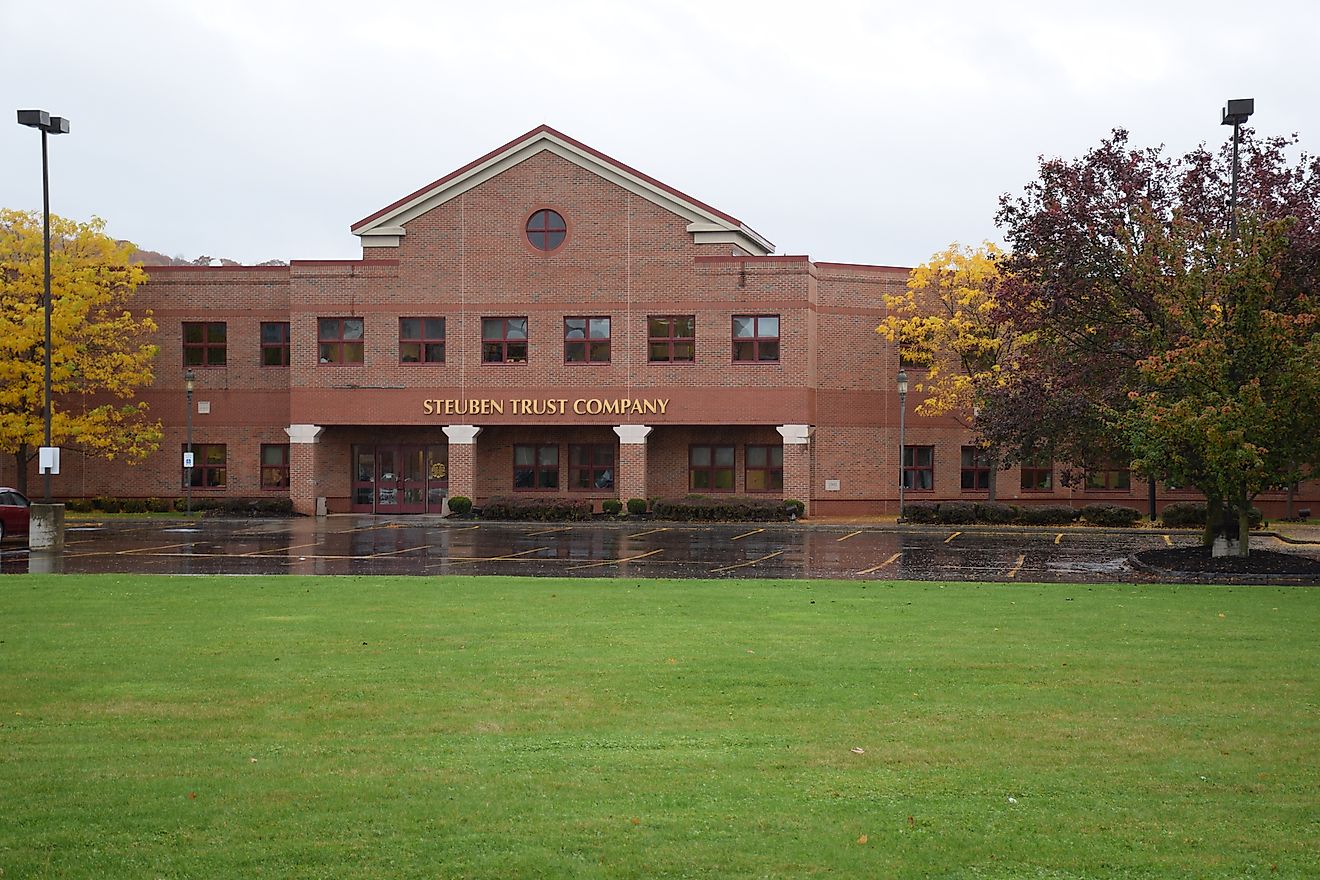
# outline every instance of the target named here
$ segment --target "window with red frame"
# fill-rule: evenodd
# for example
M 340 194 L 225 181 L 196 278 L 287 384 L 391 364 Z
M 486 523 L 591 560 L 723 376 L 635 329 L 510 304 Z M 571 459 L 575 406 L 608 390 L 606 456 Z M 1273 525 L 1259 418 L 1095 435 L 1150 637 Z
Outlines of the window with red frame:
M 226 322 L 183 322 L 183 354 L 185 366 L 226 366 L 227 326 Z
M 933 491 L 934 485 L 933 446 L 903 446 L 902 484 L 905 489 L 919 491 Z
M 507 318 L 482 318 L 482 362 L 487 363 L 526 363 L 528 358 L 528 320 L 526 316 Z
M 745 449 L 745 486 L 747 492 L 764 492 L 783 491 L 783 447 L 781 443 L 776 445 L 748 445 Z
M 732 317 L 732 329 L 733 361 L 741 363 L 764 362 L 775 362 L 779 361 L 780 345 L 780 316 L 759 316 L 741 315 Z
M 290 324 L 286 322 L 261 322 L 260 329 L 261 360 L 262 366 L 288 366 L 290 362 Z
M 990 466 L 987 450 L 977 446 L 962 446 L 961 451 L 961 489 L 965 491 L 980 491 L 989 489 L 990 477 Z
M 564 321 L 564 358 L 566 363 L 608 363 L 611 359 L 611 322 L 609 317 L 566 317 Z
M 364 360 L 364 320 L 360 318 L 319 318 L 318 323 L 318 359 L 321 364 L 362 364 Z
M 1104 462 L 1086 470 L 1085 484 L 1086 490 L 1115 491 L 1131 490 L 1130 470 L 1125 467 L 1119 467 L 1109 462 Z
M 227 484 L 226 452 L 227 448 L 225 444 L 193 444 L 194 465 L 189 476 L 189 469 L 184 468 L 182 485 L 186 486 L 190 483 L 193 488 L 224 488 Z M 188 449 L 187 444 L 182 447 L 185 454 Z
M 1021 464 L 1021 489 L 1025 491 L 1052 491 L 1054 467 L 1052 457 L 1048 452 L 1024 459 Z
M 399 323 L 400 328 L 399 355 L 401 363 L 443 363 L 445 359 L 445 347 L 446 323 L 444 318 L 400 318 Z
M 689 472 L 689 489 L 695 491 L 732 492 L 735 488 L 735 448 L 731 445 L 701 445 L 690 447 Z
M 557 445 L 526 445 L 520 444 L 514 446 L 514 460 L 513 489 L 526 491 L 557 490 L 559 486 L 559 449 Z
M 568 489 L 578 491 L 608 490 L 614 488 L 615 460 L 615 448 L 613 444 L 570 444 L 569 449 L 570 457 Z
M 648 316 L 648 359 L 652 362 L 693 362 L 695 358 L 695 316 Z
M 563 217 L 553 210 L 543 209 L 535 212 L 527 221 L 526 232 L 529 242 L 538 250 L 547 252 L 555 250 L 562 244 L 566 236 L 566 224 Z
M 289 444 L 261 444 L 261 461 L 260 484 L 263 489 L 286 489 L 290 487 Z

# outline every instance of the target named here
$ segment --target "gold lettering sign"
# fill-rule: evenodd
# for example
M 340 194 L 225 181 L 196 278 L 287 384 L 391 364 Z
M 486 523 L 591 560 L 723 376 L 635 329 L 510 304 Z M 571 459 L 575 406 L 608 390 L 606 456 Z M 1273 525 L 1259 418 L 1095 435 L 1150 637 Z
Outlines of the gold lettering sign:
M 542 399 L 517 398 L 508 400 L 492 399 L 424 399 L 422 403 L 423 414 L 442 416 L 483 416 L 508 414 L 518 416 L 552 416 L 561 415 L 596 416 L 600 415 L 619 416 L 665 415 L 669 400 L 665 398 L 610 398 Z

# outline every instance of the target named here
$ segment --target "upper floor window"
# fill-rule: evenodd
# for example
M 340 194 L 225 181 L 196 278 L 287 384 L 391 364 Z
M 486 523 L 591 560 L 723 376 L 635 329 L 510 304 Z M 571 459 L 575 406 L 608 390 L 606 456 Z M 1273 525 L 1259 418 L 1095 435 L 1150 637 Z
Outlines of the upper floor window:
M 695 316 L 652 316 L 648 318 L 648 359 L 652 362 L 693 362 L 695 358 Z
M 399 357 L 401 363 L 443 363 L 445 359 L 445 346 L 446 324 L 444 318 L 399 318 Z
M 185 366 L 226 366 L 226 350 L 227 324 L 223 322 L 183 322 L 183 353 Z
M 536 250 L 548 252 L 554 250 L 562 244 L 566 236 L 566 224 L 563 217 L 553 210 L 543 209 L 535 212 L 527 221 L 526 230 L 528 240 Z
M 775 362 L 779 360 L 780 320 L 778 316 L 743 316 L 732 317 L 733 355 L 733 362 Z
M 319 318 L 318 323 L 318 338 L 319 362 L 323 364 L 361 364 L 364 360 L 364 321 L 360 318 Z
M 290 362 L 290 324 L 286 322 L 262 322 L 260 327 L 261 360 L 262 366 L 288 366 Z
M 514 318 L 482 318 L 482 361 L 486 363 L 526 363 L 528 358 L 528 317 L 516 317 Z
M 962 446 L 961 451 L 961 489 L 976 491 L 989 490 L 990 474 L 990 467 L 987 451 L 981 447 L 975 446 Z
M 609 317 L 566 317 L 564 323 L 564 358 L 566 363 L 608 363 L 611 359 L 610 342 L 611 330 Z

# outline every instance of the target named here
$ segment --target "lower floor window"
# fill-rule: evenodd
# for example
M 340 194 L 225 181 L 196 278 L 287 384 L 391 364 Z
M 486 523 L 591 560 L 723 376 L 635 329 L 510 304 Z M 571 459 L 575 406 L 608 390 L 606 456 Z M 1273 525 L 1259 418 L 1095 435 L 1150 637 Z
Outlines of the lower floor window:
M 514 463 L 513 488 L 519 490 L 557 490 L 559 486 L 559 445 L 514 445 Z
M 1053 464 L 1051 455 L 1037 455 L 1024 460 L 1021 465 L 1021 489 L 1027 491 L 1052 491 Z
M 735 447 L 731 445 L 701 445 L 690 447 L 689 458 L 689 489 L 695 491 L 735 491 Z
M 1087 470 L 1085 484 L 1087 490 L 1130 490 L 1130 472 L 1128 468 L 1121 468 L 1108 464 L 1103 464 L 1095 468 Z
M 224 488 L 227 484 L 226 452 L 227 448 L 225 444 L 193 444 L 194 466 L 190 469 L 184 468 L 183 485 L 195 488 Z M 187 452 L 187 445 L 183 449 Z
M 974 446 L 962 446 L 961 451 L 961 490 L 989 490 L 990 470 L 987 451 L 980 447 Z
M 261 449 L 261 471 L 260 480 L 262 489 L 288 489 L 290 485 L 289 460 L 289 444 L 262 444 Z
M 747 492 L 764 492 L 783 491 L 783 445 L 778 445 L 749 445 L 745 447 L 745 486 Z
M 906 489 L 924 491 L 932 491 L 934 487 L 933 446 L 903 446 L 902 486 Z
M 571 444 L 569 448 L 570 458 L 569 489 L 583 491 L 612 489 L 614 485 L 615 459 L 615 447 L 611 444 Z

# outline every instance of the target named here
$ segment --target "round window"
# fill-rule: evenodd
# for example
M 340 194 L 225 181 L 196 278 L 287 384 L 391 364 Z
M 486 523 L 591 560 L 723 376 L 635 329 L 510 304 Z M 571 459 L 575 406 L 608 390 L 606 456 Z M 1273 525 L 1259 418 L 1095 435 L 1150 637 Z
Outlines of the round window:
M 526 232 L 530 243 L 537 249 L 543 251 L 552 251 L 562 244 L 566 236 L 566 225 L 562 216 L 553 210 L 543 209 L 535 212 L 529 219 L 526 226 Z

